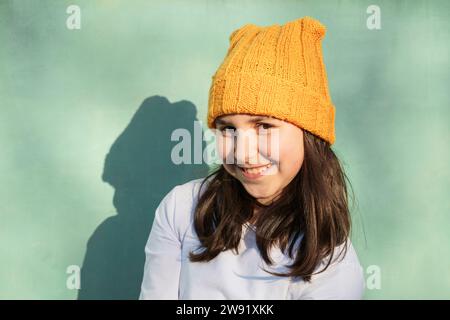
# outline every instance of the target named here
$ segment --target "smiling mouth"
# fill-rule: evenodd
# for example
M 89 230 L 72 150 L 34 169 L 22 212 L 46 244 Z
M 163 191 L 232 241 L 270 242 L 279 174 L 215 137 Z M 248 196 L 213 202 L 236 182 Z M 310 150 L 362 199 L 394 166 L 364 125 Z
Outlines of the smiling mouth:
M 251 175 L 259 175 L 261 174 L 272 166 L 272 163 L 270 163 L 265 165 L 254 167 L 249 168 L 243 167 L 238 166 L 239 169 L 244 172 Z

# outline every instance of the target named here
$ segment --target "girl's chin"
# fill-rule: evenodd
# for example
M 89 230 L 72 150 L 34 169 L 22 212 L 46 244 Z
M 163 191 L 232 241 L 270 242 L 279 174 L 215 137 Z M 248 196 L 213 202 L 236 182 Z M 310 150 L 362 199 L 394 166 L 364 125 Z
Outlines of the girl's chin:
M 269 201 L 273 198 L 273 194 L 276 192 L 270 192 L 272 191 L 267 189 L 269 188 L 262 188 L 254 187 L 251 185 L 245 185 L 244 183 L 244 187 L 249 195 L 250 195 L 254 198 L 258 199 L 262 203 Z

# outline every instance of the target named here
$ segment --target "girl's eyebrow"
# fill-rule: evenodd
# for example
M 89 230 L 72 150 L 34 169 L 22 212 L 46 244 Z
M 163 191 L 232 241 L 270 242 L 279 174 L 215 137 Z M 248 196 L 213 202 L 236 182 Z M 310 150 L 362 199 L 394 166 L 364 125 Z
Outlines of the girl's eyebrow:
M 268 117 L 255 117 L 257 118 L 253 118 L 247 121 L 250 123 L 253 123 L 261 121 L 270 120 L 274 118 Z M 220 119 L 216 119 L 216 124 L 219 125 L 228 125 L 232 124 L 231 122 L 227 122 L 227 121 Z

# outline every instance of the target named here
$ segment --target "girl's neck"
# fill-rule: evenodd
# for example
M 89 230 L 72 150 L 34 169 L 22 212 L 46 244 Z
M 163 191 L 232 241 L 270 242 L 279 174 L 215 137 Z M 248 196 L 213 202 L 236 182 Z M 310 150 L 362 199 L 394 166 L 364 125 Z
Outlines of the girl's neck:
M 248 223 L 253 224 L 255 224 L 258 218 L 261 208 L 257 207 L 256 206 L 253 210 L 253 216 L 249 219 Z

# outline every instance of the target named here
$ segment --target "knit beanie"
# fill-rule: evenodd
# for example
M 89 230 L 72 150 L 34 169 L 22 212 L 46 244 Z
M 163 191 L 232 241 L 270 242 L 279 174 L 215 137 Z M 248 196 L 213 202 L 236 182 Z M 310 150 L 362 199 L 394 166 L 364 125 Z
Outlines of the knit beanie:
M 291 123 L 333 144 L 335 140 L 334 122 L 335 118 L 335 108 L 330 98 L 325 67 L 322 55 L 321 41 L 326 32 L 326 28 L 319 21 L 309 17 L 304 17 L 288 22 L 281 26 L 277 24 L 264 27 L 249 23 L 232 32 L 229 38 L 229 48 L 224 60 L 212 77 L 212 82 L 209 92 L 207 123 L 209 128 L 215 128 L 214 120 L 221 115 L 230 114 L 241 114 L 271 116 Z

